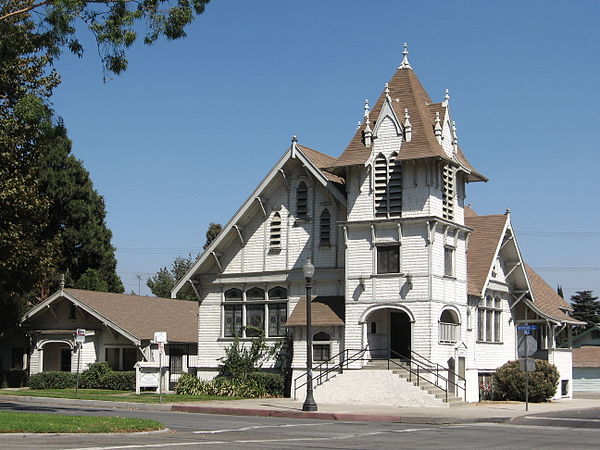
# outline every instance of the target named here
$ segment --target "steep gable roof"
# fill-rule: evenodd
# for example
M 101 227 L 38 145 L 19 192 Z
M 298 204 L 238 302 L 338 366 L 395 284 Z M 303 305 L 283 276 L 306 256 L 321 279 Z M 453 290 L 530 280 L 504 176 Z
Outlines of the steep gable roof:
M 600 346 L 583 346 L 585 347 L 575 348 L 572 351 L 573 367 L 582 368 L 596 368 L 600 367 Z
M 473 180 L 487 180 L 473 168 L 459 148 L 455 161 L 447 155 L 438 142 L 434 133 L 435 113 L 440 111 L 440 118 L 444 118 L 448 108 L 440 103 L 432 103 L 431 99 L 412 69 L 406 68 L 399 68 L 388 83 L 389 93 L 393 110 L 398 118 L 404 117 L 405 108 L 409 111 L 412 130 L 412 137 L 410 142 L 403 140 L 398 159 L 405 160 L 411 160 L 425 158 L 438 158 L 457 163 L 465 168 L 471 175 Z M 355 133 L 342 155 L 330 166 L 333 168 L 365 164 L 369 159 L 373 148 L 365 146 L 362 137 L 362 126 Z M 375 125 L 386 100 L 386 92 L 383 90 L 370 114 L 371 128 Z
M 507 219 L 507 215 L 497 215 L 477 216 L 471 208 L 467 208 L 470 210 L 469 214 L 465 213 L 465 225 L 473 229 L 473 231 L 469 238 L 467 261 L 468 295 L 481 296 L 485 288 L 489 273 L 494 262 L 498 248 L 506 227 Z
M 22 319 L 22 323 L 33 316 L 54 301 L 64 298 L 80 305 L 86 311 L 107 324 L 111 324 L 114 329 L 134 337 L 139 341 L 153 339 L 155 331 L 166 331 L 168 340 L 172 342 L 197 342 L 197 303 L 192 301 L 168 299 L 163 298 L 101 292 L 67 288 L 52 295 L 45 301 L 28 312 Z

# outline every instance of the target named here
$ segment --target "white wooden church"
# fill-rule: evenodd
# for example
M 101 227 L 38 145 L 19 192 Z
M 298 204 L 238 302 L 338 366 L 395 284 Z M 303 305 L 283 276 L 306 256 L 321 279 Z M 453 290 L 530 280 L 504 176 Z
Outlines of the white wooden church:
M 491 374 L 504 362 L 518 358 L 518 325 L 526 323 L 538 326 L 532 333 L 537 349 L 535 356 L 558 366 L 561 378 L 556 398 L 572 396 L 571 349 L 556 348 L 556 335 L 579 323 L 569 316 L 571 308 L 523 260 L 508 211 L 500 215 L 480 216 L 465 204 L 467 185 L 488 180 L 468 162 L 460 147 L 447 93 L 441 103 L 432 100 L 413 71 L 405 46 L 403 60 L 372 107 L 365 103 L 363 120 L 346 148 L 337 159 L 301 144 L 293 137 L 291 145 L 172 293 L 173 298 L 182 288 L 196 293 L 199 299 L 198 348 L 198 376 L 208 379 L 216 375 L 220 359 L 236 334 L 245 342 L 255 338 L 259 326 L 272 342 L 292 336 L 295 389 L 306 381 L 306 296 L 302 267 L 309 256 L 315 266 L 312 307 L 315 396 L 318 401 L 355 402 L 375 400 L 381 385 L 393 386 L 381 399 L 396 404 L 430 404 L 418 396 L 436 397 L 413 384 L 427 385 L 426 380 L 455 396 L 471 402 L 485 397 Z

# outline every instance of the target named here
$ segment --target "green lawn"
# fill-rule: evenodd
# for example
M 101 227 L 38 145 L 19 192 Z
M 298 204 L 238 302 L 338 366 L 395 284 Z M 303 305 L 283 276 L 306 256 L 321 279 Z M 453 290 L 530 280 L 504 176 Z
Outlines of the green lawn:
M 9 395 L 58 398 L 75 398 L 87 400 L 102 400 L 124 402 L 149 403 L 159 403 L 159 394 L 149 393 L 145 393 L 138 395 L 129 391 L 104 390 L 92 389 L 79 389 L 77 397 L 75 395 L 75 389 L 62 389 L 32 390 L 26 389 L 20 390 L 0 389 L 0 395 Z M 239 399 L 239 397 L 199 396 L 168 394 L 163 394 L 163 402 L 167 403 L 182 402 L 188 402 L 214 400 L 232 400 Z
M 44 414 L 0 411 L 0 433 L 19 432 L 46 433 L 100 433 L 123 432 L 134 432 L 156 430 L 164 428 L 162 424 L 153 420 L 132 418 L 84 416 L 76 416 L 52 414 Z

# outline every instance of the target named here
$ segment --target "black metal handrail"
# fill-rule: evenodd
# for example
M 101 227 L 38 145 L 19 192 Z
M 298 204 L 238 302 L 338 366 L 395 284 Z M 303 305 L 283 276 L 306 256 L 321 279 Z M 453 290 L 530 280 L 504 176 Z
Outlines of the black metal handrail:
M 375 349 L 370 349 L 366 347 L 362 349 L 346 349 L 313 368 L 313 385 L 317 387 L 336 375 L 329 376 L 333 373 L 343 373 L 344 368 L 348 369 L 351 362 L 360 361 L 382 360 L 387 361 L 387 367 L 390 371 L 390 365 L 396 366 L 407 371 L 409 375 L 408 380 L 412 383 L 412 376 L 416 376 L 416 385 L 420 387 L 420 380 L 424 380 L 433 384 L 445 393 L 446 403 L 448 400 L 448 393 L 452 384 L 455 388 L 455 392 L 462 390 L 466 395 L 466 379 L 452 371 L 454 376 L 463 382 L 463 386 L 452 380 L 440 374 L 440 371 L 451 373 L 450 369 L 433 362 L 419 354 L 409 349 L 410 357 L 405 356 L 389 348 Z M 306 373 L 304 373 L 294 379 L 294 398 L 296 398 L 296 391 L 307 384 L 307 380 L 298 386 L 299 379 L 306 378 Z M 388 357 L 379 358 L 371 356 L 365 359 L 364 354 L 368 350 L 372 353 L 385 351 Z M 431 375 L 432 379 L 427 379 L 422 373 Z M 333 362 L 339 357 L 340 361 L 334 364 Z M 398 357 L 393 359 L 392 354 Z M 399 359 L 400 363 L 394 360 Z M 445 389 L 442 384 L 445 383 Z M 353 352 L 351 356 L 349 352 Z M 421 362 L 416 360 L 418 358 Z

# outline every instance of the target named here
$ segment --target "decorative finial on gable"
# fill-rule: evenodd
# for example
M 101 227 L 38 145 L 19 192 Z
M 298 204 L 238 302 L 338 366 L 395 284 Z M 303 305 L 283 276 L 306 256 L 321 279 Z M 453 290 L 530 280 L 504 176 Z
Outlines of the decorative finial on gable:
M 363 124 L 364 122 L 365 127 L 363 131 L 363 142 L 366 147 L 370 147 L 372 142 L 372 130 L 370 126 L 370 113 L 369 108 L 368 99 L 366 99 L 364 109 L 365 110 L 364 115 Z
M 408 49 L 407 51 L 408 46 L 406 42 L 403 45 L 403 50 L 402 55 L 403 53 L 403 59 L 398 69 L 409 69 L 413 70 L 408 60 Z
M 449 90 L 447 89 L 445 89 L 444 100 L 442 103 L 442 106 L 447 107 L 449 102 L 450 97 L 449 94 Z
M 291 137 L 291 141 L 294 146 L 296 144 L 298 140 L 296 135 L 294 135 Z
M 63 288 L 64 290 L 65 284 L 65 278 L 64 274 L 61 274 L 60 288 L 62 292 Z
M 505 215 L 510 215 L 510 209 L 508 208 L 506 208 L 505 213 Z
M 410 142 L 412 137 L 412 127 L 410 121 L 410 117 L 408 111 L 408 109 L 405 109 L 404 120 L 404 124 L 403 122 L 404 127 L 404 131 L 405 139 L 406 142 Z
M 440 145 L 442 142 L 442 128 L 440 120 L 439 112 L 436 112 L 435 124 L 434 129 L 435 136 L 437 140 Z
M 458 145 L 458 137 L 457 133 L 456 122 L 454 121 L 452 121 L 452 129 L 453 145 L 455 150 L 457 149 Z
M 356 130 L 359 130 L 362 124 L 362 121 L 358 121 L 357 124 Z
M 389 86 L 387 82 L 385 85 L 385 92 L 386 98 L 389 102 L 393 101 L 391 99 Z

